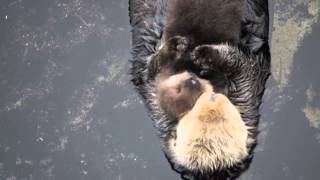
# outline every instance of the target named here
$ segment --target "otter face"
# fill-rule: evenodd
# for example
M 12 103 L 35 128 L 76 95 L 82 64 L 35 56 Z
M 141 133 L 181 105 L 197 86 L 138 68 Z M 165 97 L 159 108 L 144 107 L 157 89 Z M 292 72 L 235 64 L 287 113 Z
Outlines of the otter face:
M 158 81 L 159 85 L 157 90 L 160 106 L 168 114 L 177 118 L 177 124 L 175 128 L 176 132 L 176 136 L 169 139 L 167 143 L 168 147 L 168 151 L 172 161 L 176 164 L 190 170 L 203 172 L 208 171 L 212 171 L 230 167 L 246 158 L 249 152 L 247 148 L 253 141 L 249 136 L 248 128 L 243 121 L 238 110 L 229 100 L 225 95 L 214 92 L 212 85 L 207 81 L 199 78 L 191 73 L 185 72 L 175 75 L 169 76 Z

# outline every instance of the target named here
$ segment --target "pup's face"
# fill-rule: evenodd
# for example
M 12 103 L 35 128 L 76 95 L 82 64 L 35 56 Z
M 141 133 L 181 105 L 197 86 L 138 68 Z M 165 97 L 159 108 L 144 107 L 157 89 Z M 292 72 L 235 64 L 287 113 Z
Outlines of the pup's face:
M 238 110 L 229 100 L 225 95 L 214 92 L 212 85 L 207 81 L 199 78 L 191 73 L 185 72 L 171 76 L 158 81 L 159 85 L 157 91 L 161 108 L 168 114 L 177 118 L 176 133 L 176 137 L 173 137 L 167 142 L 169 155 L 174 163 L 184 167 L 190 170 L 201 171 L 211 171 L 229 167 L 243 160 L 248 154 L 247 145 L 253 142 L 248 136 L 248 129 L 242 119 Z

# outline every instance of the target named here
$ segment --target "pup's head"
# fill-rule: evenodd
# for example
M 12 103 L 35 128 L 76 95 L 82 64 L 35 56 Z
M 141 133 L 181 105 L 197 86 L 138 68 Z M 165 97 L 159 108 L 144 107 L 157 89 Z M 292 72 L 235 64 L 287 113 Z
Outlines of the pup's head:
M 250 138 L 248 129 L 242 119 L 238 110 L 229 100 L 225 95 L 214 92 L 212 85 L 207 81 L 199 78 L 194 74 L 187 72 L 177 74 L 161 78 L 156 82 L 158 83 L 157 90 L 158 103 L 164 112 L 177 120 L 173 131 L 175 135 L 170 137 L 165 144 L 166 153 L 172 163 L 191 171 L 202 172 L 211 172 L 231 167 L 245 159 L 249 154 L 247 147 L 253 142 Z

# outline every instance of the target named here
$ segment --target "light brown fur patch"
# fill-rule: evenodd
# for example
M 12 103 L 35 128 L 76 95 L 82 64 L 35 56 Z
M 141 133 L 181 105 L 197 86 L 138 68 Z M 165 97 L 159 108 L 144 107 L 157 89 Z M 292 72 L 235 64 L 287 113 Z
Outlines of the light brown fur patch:
M 221 94 L 214 94 L 210 85 L 206 82 L 206 91 L 199 98 L 191 111 L 181 118 L 177 126 L 177 138 L 169 141 L 170 145 L 170 149 L 174 159 L 177 163 L 193 170 L 214 170 L 230 166 L 242 160 L 248 155 L 247 144 L 251 142 L 248 136 L 248 129 L 242 120 L 239 112 L 235 106 L 231 103 L 227 97 Z M 214 100 L 210 100 L 213 93 L 215 96 Z

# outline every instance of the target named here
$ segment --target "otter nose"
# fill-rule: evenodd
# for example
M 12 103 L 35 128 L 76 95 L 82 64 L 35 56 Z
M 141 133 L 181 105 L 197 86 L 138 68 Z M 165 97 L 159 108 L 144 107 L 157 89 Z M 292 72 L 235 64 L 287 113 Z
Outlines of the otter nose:
M 184 82 L 184 86 L 189 89 L 193 90 L 197 90 L 200 89 L 201 86 L 199 80 L 197 78 L 193 77 L 192 77 L 188 79 Z

